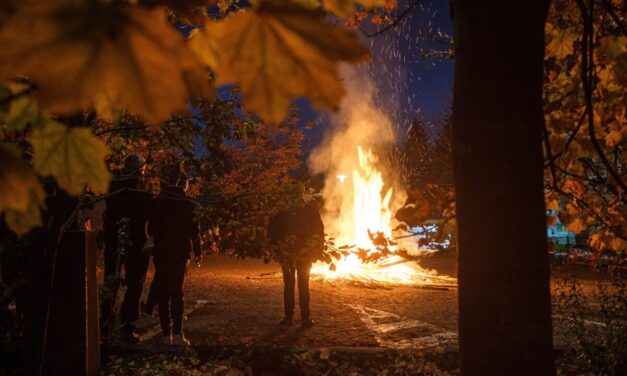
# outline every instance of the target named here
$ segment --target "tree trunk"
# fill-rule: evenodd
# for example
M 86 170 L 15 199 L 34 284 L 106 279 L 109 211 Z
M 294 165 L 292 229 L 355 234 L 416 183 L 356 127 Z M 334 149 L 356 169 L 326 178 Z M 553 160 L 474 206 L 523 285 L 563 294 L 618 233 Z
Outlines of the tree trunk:
M 464 375 L 554 375 L 552 355 L 552 335 L 548 256 L 546 244 L 546 224 L 543 191 L 543 162 L 541 144 L 541 131 L 544 123 L 542 102 L 544 26 L 549 1 L 485 1 L 453 0 L 452 8 L 455 42 L 455 76 L 453 100 L 454 134 L 454 165 L 457 205 L 459 260 L 459 321 L 461 370 Z

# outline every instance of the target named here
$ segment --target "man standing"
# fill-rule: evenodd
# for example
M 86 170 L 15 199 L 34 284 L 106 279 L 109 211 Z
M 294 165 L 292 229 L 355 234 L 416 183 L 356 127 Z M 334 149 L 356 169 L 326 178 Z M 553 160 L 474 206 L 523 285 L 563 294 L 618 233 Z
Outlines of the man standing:
M 271 217 L 268 227 L 268 236 L 276 258 L 281 262 L 284 284 L 284 316 L 279 325 L 288 326 L 293 325 L 293 319 L 295 304 L 295 283 L 298 279 L 299 303 L 301 318 L 301 327 L 312 327 L 314 323 L 310 317 L 310 306 L 309 280 L 312 263 L 320 259 L 324 248 L 324 226 L 318 211 L 312 204 L 312 197 L 304 196 L 302 201 L 287 210 L 278 213 Z
M 184 306 L 183 289 L 184 280 L 189 260 L 193 251 L 198 264 L 201 256 L 198 234 L 198 224 L 194 219 L 194 211 L 196 204 L 186 197 L 187 181 L 186 177 L 175 168 L 166 173 L 166 180 L 161 192 L 155 200 L 148 224 L 148 233 L 154 237 L 154 250 L 155 280 L 152 289 L 156 288 L 158 309 L 164 344 L 186 345 L 190 344 L 183 334 L 182 327 Z
M 122 264 L 124 264 L 125 274 L 124 280 L 127 288 L 123 302 L 120 309 L 120 316 L 122 324 L 120 331 L 120 340 L 133 343 L 139 340 L 134 323 L 138 318 L 139 303 L 147 271 L 149 259 L 142 249 L 146 240 L 145 231 L 145 224 L 148 217 L 151 195 L 147 192 L 142 190 L 141 178 L 143 174 L 145 162 L 143 157 L 136 155 L 131 155 L 126 158 L 122 172 L 115 177 L 110 186 L 110 196 L 106 200 L 106 210 L 104 216 L 105 262 L 105 286 L 109 290 L 101 305 L 101 325 L 105 334 L 109 333 L 113 320 L 113 309 L 119 283 L 118 275 Z

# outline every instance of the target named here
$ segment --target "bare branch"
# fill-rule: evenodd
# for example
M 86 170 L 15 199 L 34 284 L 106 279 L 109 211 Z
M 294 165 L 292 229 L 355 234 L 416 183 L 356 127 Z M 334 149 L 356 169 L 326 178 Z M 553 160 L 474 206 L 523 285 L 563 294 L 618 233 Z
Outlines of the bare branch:
M 401 20 L 405 17 L 419 4 L 421 0 L 417 0 L 406 8 L 392 23 L 373 33 L 369 33 L 362 28 L 359 28 L 362 33 L 369 38 L 372 38 L 380 35 L 392 28 L 396 27 Z

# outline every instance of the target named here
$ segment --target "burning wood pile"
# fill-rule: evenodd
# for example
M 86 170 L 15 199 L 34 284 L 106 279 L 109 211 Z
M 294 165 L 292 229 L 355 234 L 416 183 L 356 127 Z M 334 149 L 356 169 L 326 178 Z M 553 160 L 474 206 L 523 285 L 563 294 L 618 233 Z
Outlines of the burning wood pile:
M 382 258 L 375 262 L 365 263 L 355 250 L 365 253 L 375 249 L 371 236 L 375 233 L 388 239 L 408 234 L 395 234 L 393 230 L 396 225 L 393 213 L 405 203 L 406 196 L 393 173 L 385 173 L 375 150 L 391 145 L 395 139 L 395 134 L 389 119 L 372 104 L 371 96 L 372 90 L 370 83 L 350 78 L 352 73 L 348 73 L 348 93 L 338 114 L 333 119 L 335 130 L 310 157 L 310 168 L 317 173 L 323 173 L 327 176 L 322 194 L 325 202 L 323 217 L 327 233 L 334 238 L 334 242 L 344 249 L 342 258 L 337 260 L 331 270 L 325 262 L 314 265 L 311 273 L 330 281 L 342 280 L 370 287 L 383 287 L 387 284 L 407 284 L 451 287 L 456 285 L 456 280 L 422 268 L 414 261 L 410 261 L 397 255 Z M 398 246 L 411 252 L 419 252 L 414 238 L 406 237 L 397 244 L 389 246 L 393 252 Z

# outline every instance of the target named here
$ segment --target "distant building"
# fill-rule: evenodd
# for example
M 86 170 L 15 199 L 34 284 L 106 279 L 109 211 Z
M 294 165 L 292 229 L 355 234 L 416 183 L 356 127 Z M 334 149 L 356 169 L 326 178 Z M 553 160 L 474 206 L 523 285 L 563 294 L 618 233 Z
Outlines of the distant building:
M 576 238 L 574 233 L 569 231 L 560 221 L 551 208 L 548 214 L 554 216 L 556 220 L 556 224 L 552 226 L 548 227 L 547 231 L 548 239 L 556 245 L 572 245 L 576 244 Z

